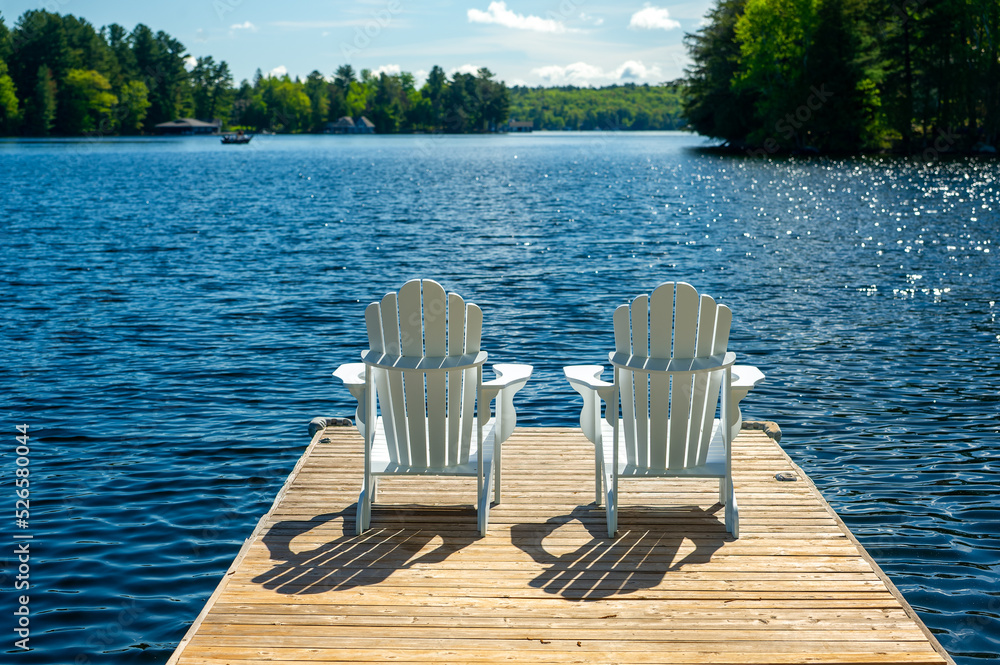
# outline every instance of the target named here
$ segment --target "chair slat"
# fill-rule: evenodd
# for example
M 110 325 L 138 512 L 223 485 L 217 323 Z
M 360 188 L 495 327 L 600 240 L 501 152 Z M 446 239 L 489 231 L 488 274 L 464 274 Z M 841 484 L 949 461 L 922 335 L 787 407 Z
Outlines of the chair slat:
M 633 393 L 635 420 L 635 428 L 634 441 L 630 444 L 635 447 L 636 463 L 641 466 L 649 466 L 649 397 L 648 374 L 633 373 Z M 631 309 L 631 325 L 632 353 L 638 356 L 649 357 L 649 313 L 648 309 L 649 299 L 646 295 L 636 297 L 633 301 Z
M 386 372 L 387 393 L 384 399 L 380 396 L 383 413 L 389 412 L 391 418 L 384 418 L 384 426 L 387 431 L 387 439 L 391 438 L 395 441 L 400 459 L 397 461 L 401 464 L 409 464 L 409 440 L 406 421 L 403 376 L 398 372 Z M 380 303 L 380 311 L 382 334 L 386 354 L 401 355 L 401 349 L 399 337 L 398 304 L 396 293 L 388 293 Z
M 630 318 L 630 307 L 626 303 L 616 308 L 613 315 L 613 322 L 615 341 L 615 351 L 622 353 L 631 353 L 632 349 L 631 344 Z
M 667 469 L 683 469 L 686 463 L 688 446 L 688 418 L 690 413 L 692 385 L 692 377 L 680 375 L 674 375 L 671 380 L 670 418 L 668 426 L 667 449 Z
M 437 468 L 448 465 L 447 449 L 448 445 L 446 414 L 446 401 L 447 373 L 428 373 L 426 379 L 428 465 Z M 447 296 L 443 288 L 435 282 L 426 279 L 423 283 L 424 352 L 429 356 L 447 356 Z
M 696 340 L 698 321 L 699 296 L 696 290 L 691 285 L 684 283 L 678 283 L 676 287 L 675 313 L 674 320 L 674 340 L 673 357 L 680 358 L 694 358 L 696 353 Z
M 464 371 L 449 371 L 447 375 L 447 414 L 448 448 L 447 457 L 450 465 L 458 464 L 461 456 L 462 406 Z M 464 300 L 458 294 L 450 293 L 448 297 L 448 355 L 461 355 L 465 353 L 466 317 L 466 308 Z
M 634 372 L 628 370 L 618 369 L 620 400 L 622 417 L 620 421 L 621 433 L 619 440 L 619 447 L 625 450 L 627 458 L 629 464 L 638 464 L 636 453 L 636 423 L 634 377 Z
M 483 322 L 483 316 L 482 311 L 477 305 L 469 303 L 467 306 L 466 317 L 466 332 L 465 353 L 473 353 L 481 350 L 481 338 Z
M 655 373 L 650 375 L 649 381 L 650 391 L 650 428 L 649 432 L 650 440 L 650 452 L 649 465 L 654 468 L 667 469 L 666 447 L 663 443 L 668 440 L 668 427 L 670 379 L 666 374 Z
M 691 466 L 697 465 L 699 459 L 706 458 L 710 442 L 702 434 L 705 427 L 711 427 L 710 419 L 714 418 L 714 413 L 710 411 L 709 403 L 715 404 L 710 393 L 711 375 L 695 376 L 692 385 L 691 409 L 687 435 L 688 443 L 686 457 L 686 465 Z M 696 347 L 696 357 L 710 356 L 713 352 L 715 340 L 715 328 L 718 309 L 714 298 L 702 294 L 700 301 Z
M 619 384 L 620 401 L 622 417 L 619 421 L 621 435 L 619 445 L 625 450 L 630 464 L 635 463 L 635 450 L 634 445 L 636 428 L 635 424 L 633 372 L 625 370 L 618 370 L 615 375 L 615 379 Z M 616 307 L 613 317 L 613 321 L 616 351 L 629 354 L 633 353 L 631 325 L 631 307 L 627 304 Z M 607 409 L 619 409 L 618 405 L 607 405 Z
M 384 296 L 380 303 L 380 313 L 384 350 L 387 354 L 394 355 L 401 355 L 401 348 L 399 340 L 399 330 L 396 293 L 389 293 Z
M 478 371 L 475 367 L 464 371 L 462 403 L 462 436 L 461 440 L 462 450 L 461 455 L 467 458 L 471 451 L 472 432 L 475 426 L 476 392 L 478 381 Z M 482 326 L 483 320 L 482 311 L 476 304 L 468 303 L 466 307 L 466 324 L 465 347 L 466 353 L 480 351 Z M 480 405 L 479 408 L 489 408 L 489 405 Z
M 448 355 L 446 340 L 447 336 L 447 296 L 441 285 L 429 280 L 423 280 L 423 304 L 424 336 L 425 356 L 443 356 Z
M 385 353 L 385 345 L 383 339 L 381 320 L 380 307 L 379 303 L 372 303 L 365 309 L 365 320 L 370 350 Z
M 397 299 L 398 303 L 399 332 L 401 355 L 408 356 L 419 356 L 424 355 L 423 344 L 423 330 L 421 292 L 421 280 L 411 280 L 400 288 Z
M 426 403 L 424 373 L 415 371 L 403 371 L 404 409 L 410 460 L 411 465 L 426 466 L 427 462 L 426 421 Z M 401 287 L 397 296 L 399 332 L 401 355 L 405 356 L 418 357 L 423 355 L 423 329 L 421 280 L 411 280 Z
M 653 292 L 650 298 L 650 319 L 649 323 L 650 335 L 650 356 L 662 358 L 670 356 L 671 351 L 674 304 L 674 283 L 666 283 L 657 287 Z
M 714 330 L 714 340 L 712 348 L 712 354 L 724 352 L 728 349 L 728 343 L 732 320 L 732 310 L 724 305 L 718 305 L 716 309 L 716 320 Z M 710 378 L 706 396 L 706 403 L 709 407 L 703 417 L 703 436 L 706 440 L 710 440 L 715 413 L 715 405 L 721 390 L 724 372 L 714 372 Z M 696 463 L 703 464 L 707 459 L 709 446 L 707 444 L 702 447 Z M 726 414 L 721 414 L 723 420 Z

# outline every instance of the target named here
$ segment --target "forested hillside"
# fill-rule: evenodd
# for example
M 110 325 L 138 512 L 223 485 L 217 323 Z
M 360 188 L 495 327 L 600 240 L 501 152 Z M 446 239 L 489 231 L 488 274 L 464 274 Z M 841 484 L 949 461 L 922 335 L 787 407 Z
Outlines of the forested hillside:
M 679 86 L 657 86 L 626 84 L 595 89 L 574 87 L 542 88 L 512 87 L 510 93 L 510 115 L 513 120 L 533 121 L 535 129 L 554 130 L 662 130 L 679 129 L 685 125 L 682 106 L 683 96 Z
M 906 152 L 936 155 L 951 151 L 986 150 L 997 144 L 1000 127 L 1000 2 L 995 0 L 719 0 L 701 31 L 687 38 L 694 65 L 689 75 L 685 113 L 694 130 L 757 154 L 806 149 L 853 152 L 866 149 L 894 148 Z

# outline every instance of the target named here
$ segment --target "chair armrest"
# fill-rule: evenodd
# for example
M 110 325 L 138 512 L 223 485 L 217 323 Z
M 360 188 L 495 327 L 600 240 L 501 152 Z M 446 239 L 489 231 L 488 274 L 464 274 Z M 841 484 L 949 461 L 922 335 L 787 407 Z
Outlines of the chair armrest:
M 365 380 L 365 363 L 344 363 L 333 372 L 333 376 L 341 380 L 358 402 L 355 414 L 355 423 L 363 437 L 365 433 L 364 421 L 365 417 L 364 413 L 366 385 Z
M 516 412 L 513 405 L 513 395 L 525 385 L 533 370 L 533 366 L 522 364 L 495 364 L 491 367 L 498 378 L 483 383 L 482 387 L 484 404 L 479 407 L 488 409 L 491 402 L 496 398 L 497 402 L 496 412 L 498 420 L 495 440 L 498 445 L 507 439 L 514 430 L 516 423 Z
M 531 375 L 533 370 L 532 365 L 518 364 L 495 364 L 491 367 L 498 378 L 483 382 L 483 388 L 487 387 L 506 388 L 516 383 L 521 383 L 513 389 L 516 390 L 520 389 Z
M 573 388 L 582 394 L 581 389 L 588 389 L 598 391 L 602 389 L 611 387 L 614 385 L 599 378 L 604 371 L 604 367 L 600 365 L 580 365 L 578 366 L 570 366 L 564 367 L 564 373 Z
M 348 388 L 355 397 L 359 398 L 363 393 L 365 385 L 365 363 L 346 363 L 341 365 L 333 372 L 333 376 L 341 380 Z M 356 389 L 360 389 L 360 393 L 356 392 Z
M 584 402 L 580 418 L 581 427 L 586 437 L 596 445 L 600 444 L 601 431 L 600 416 L 600 401 L 610 404 L 614 396 L 614 383 L 604 381 L 599 378 L 604 370 L 603 366 L 597 365 L 564 366 L 564 373 L 570 384 L 583 398 Z
M 734 365 L 732 368 L 732 389 L 745 389 L 749 390 L 755 387 L 764 380 L 765 376 L 757 367 L 748 365 Z

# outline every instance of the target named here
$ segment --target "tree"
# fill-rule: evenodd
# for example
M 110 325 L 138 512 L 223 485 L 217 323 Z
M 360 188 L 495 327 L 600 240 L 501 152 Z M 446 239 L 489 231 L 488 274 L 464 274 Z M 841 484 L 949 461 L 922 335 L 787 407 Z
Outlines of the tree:
M 101 33 L 107 42 L 115 64 L 114 72 L 109 72 L 108 79 L 114 90 L 121 89 L 127 81 L 135 80 L 140 78 L 135 56 L 133 51 L 129 33 L 122 25 L 112 24 L 102 29 Z
M 151 103 L 144 127 L 150 131 L 155 124 L 177 119 L 181 106 L 181 97 L 182 87 L 187 77 L 187 73 L 184 63 L 186 53 L 182 44 L 162 31 L 155 33 L 144 24 L 138 24 L 132 33 L 131 38 L 137 69 L 148 90 L 149 99 Z
M 372 116 L 371 120 L 375 125 L 376 133 L 394 133 L 398 131 L 404 116 L 404 110 L 401 100 L 404 95 L 402 86 L 398 77 L 387 74 L 383 71 L 375 81 L 375 90 L 372 100 L 371 112 Z
M 0 12 L 0 62 L 8 62 L 13 51 L 12 39 L 10 31 L 7 27 L 2 12 Z
M 57 128 L 62 134 L 75 135 L 95 132 L 110 133 L 112 128 L 111 117 L 112 109 L 118 100 L 110 91 L 112 86 L 101 74 L 94 70 L 73 69 L 69 71 L 64 81 L 59 105 L 61 111 L 57 119 Z
M 30 134 L 37 136 L 48 136 L 54 127 L 57 115 L 57 98 L 58 90 L 50 69 L 42 64 L 37 71 L 37 79 L 31 104 L 31 112 L 28 117 L 29 121 L 27 128 Z
M 21 119 L 15 85 L 12 79 L 8 74 L 8 68 L 4 61 L 0 59 L 0 133 L 8 135 L 14 133 Z
M 148 99 L 148 90 L 144 82 L 137 79 L 126 83 L 121 89 L 118 95 L 119 100 L 115 115 L 116 123 L 116 130 L 123 134 L 136 134 L 141 132 L 146 115 L 151 104 Z
M 687 73 L 687 86 L 684 112 L 690 126 L 703 135 L 724 139 L 735 144 L 742 144 L 751 130 L 757 93 L 748 89 L 737 89 L 732 83 L 738 76 L 740 60 L 740 45 L 736 38 L 736 25 L 742 14 L 747 0 L 721 0 L 707 15 L 708 24 L 698 33 L 686 36 L 685 41 L 694 63 Z
M 356 76 L 353 67 L 349 64 L 345 64 L 340 66 L 339 66 L 335 73 L 334 84 L 343 90 L 347 90 L 352 82 L 356 81 Z
M 43 65 L 49 67 L 55 80 L 59 83 L 73 67 L 74 61 L 62 19 L 59 15 L 41 10 L 28 10 L 18 20 L 12 34 L 13 49 L 17 56 L 11 59 L 10 74 L 18 90 L 32 90 L 35 84 L 39 67 Z
M 310 101 L 311 116 L 309 123 L 309 132 L 322 132 L 328 119 L 328 115 L 330 108 L 330 93 L 326 79 L 321 72 L 314 70 L 308 75 L 304 85 L 306 94 Z
M 444 102 L 447 92 L 448 84 L 447 77 L 443 69 L 440 66 L 434 65 L 428 75 L 422 91 L 422 96 L 429 101 L 433 118 L 433 123 L 438 127 L 444 126 Z
M 484 67 L 478 70 L 475 82 L 475 93 L 478 104 L 474 114 L 475 125 L 480 130 L 488 130 L 496 127 L 507 120 L 509 112 L 509 97 L 505 83 L 494 81 L 494 74 L 488 69 Z
M 217 64 L 211 56 L 197 58 L 196 64 L 188 75 L 187 83 L 190 88 L 190 94 L 192 101 L 192 112 L 194 117 L 206 120 L 210 120 L 228 117 L 233 100 L 232 89 L 233 80 L 227 63 L 223 61 Z
M 280 78 L 268 77 L 262 81 L 262 97 L 266 106 L 267 124 L 273 131 L 298 132 L 308 129 L 311 112 L 311 106 L 309 98 L 306 94 L 301 83 L 294 82 L 286 75 Z

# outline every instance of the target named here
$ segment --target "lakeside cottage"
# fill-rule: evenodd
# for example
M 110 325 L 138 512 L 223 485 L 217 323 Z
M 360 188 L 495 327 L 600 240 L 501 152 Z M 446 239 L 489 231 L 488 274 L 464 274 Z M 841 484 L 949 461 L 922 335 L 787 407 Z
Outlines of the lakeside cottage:
M 533 121 L 527 121 L 509 120 L 506 127 L 501 127 L 501 131 L 514 132 L 525 132 L 529 133 L 533 131 L 534 127 Z
M 375 125 L 366 117 L 362 116 L 355 120 L 348 116 L 343 116 L 335 123 L 327 123 L 325 133 L 342 134 L 371 134 L 375 133 Z
M 190 118 L 179 118 L 179 119 L 157 124 L 154 128 L 157 134 L 172 135 L 187 135 L 216 134 L 220 133 L 222 122 L 218 119 L 210 121 L 206 121 Z

